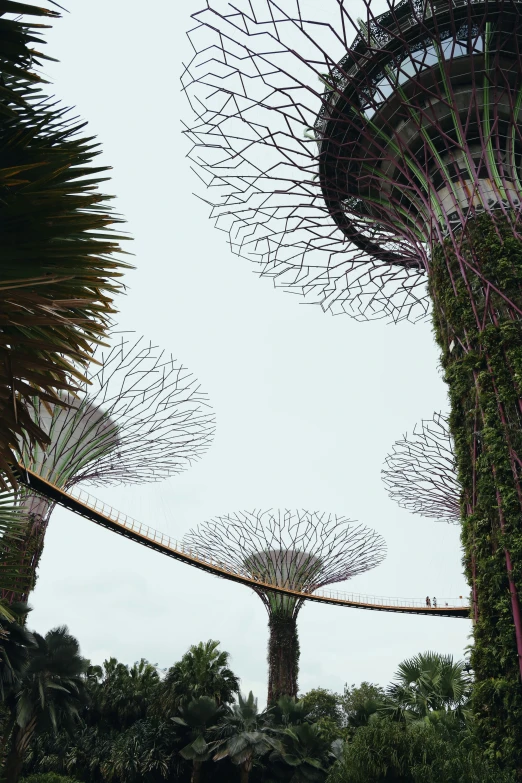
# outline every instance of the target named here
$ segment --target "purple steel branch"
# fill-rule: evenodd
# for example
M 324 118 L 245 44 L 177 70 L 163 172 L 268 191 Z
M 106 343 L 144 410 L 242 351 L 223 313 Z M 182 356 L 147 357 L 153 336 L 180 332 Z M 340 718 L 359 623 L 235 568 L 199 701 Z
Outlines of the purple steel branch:
M 493 110 L 488 137 L 476 119 L 477 108 L 486 100 L 485 89 L 472 82 L 467 119 L 454 112 L 449 129 L 442 127 L 441 108 L 462 103 L 462 95 L 449 80 L 432 84 L 425 76 L 438 55 L 449 72 L 466 45 L 470 55 L 480 52 L 488 32 L 485 14 L 465 17 L 474 30 L 460 44 L 462 17 L 448 4 L 448 34 L 456 44 L 434 55 L 432 41 L 441 32 L 432 27 L 440 2 L 390 2 L 386 12 L 376 16 L 365 1 L 365 20 L 353 18 L 343 0 L 322 4 L 319 19 L 307 18 L 300 0 L 281 4 L 268 0 L 230 4 L 215 0 L 193 15 L 196 25 L 189 34 L 195 53 L 181 80 L 196 117 L 185 132 L 193 144 L 190 157 L 209 190 L 208 200 L 216 226 L 227 233 L 232 250 L 255 261 L 260 273 L 334 312 L 347 312 L 362 318 L 388 316 L 396 320 L 422 318 L 430 308 L 425 284 L 432 244 L 446 238 L 448 226 L 462 226 L 478 212 L 499 210 L 512 221 L 516 235 L 520 213 L 517 164 L 512 160 L 492 163 L 487 148 L 506 148 L 504 134 L 513 135 L 513 147 L 522 142 L 521 125 L 515 121 L 504 130 L 506 110 L 514 120 L 518 98 L 510 86 L 510 68 L 495 68 L 488 95 Z M 462 273 L 475 275 L 503 297 L 495 282 L 485 280 L 480 270 L 461 257 Z M 408 134 L 420 136 L 419 149 L 410 150 Z M 404 136 L 396 126 L 397 118 L 409 125 Z M 403 85 L 409 80 L 420 94 L 407 93 Z M 432 133 L 437 133 L 440 149 L 433 149 Z
M 294 587 L 304 592 L 312 592 L 326 585 L 346 580 L 375 567 L 384 559 L 386 550 L 384 539 L 373 530 L 338 515 L 317 512 L 281 510 L 267 511 L 254 510 L 214 518 L 201 524 L 184 537 L 184 544 L 225 567 L 250 576 L 262 575 Z M 280 597 L 263 589 L 254 588 L 268 610 L 283 603 L 292 606 L 292 613 L 296 616 L 302 604 L 301 600 Z
M 20 462 L 58 486 L 67 489 L 78 483 L 87 482 L 98 486 L 154 482 L 182 472 L 203 455 L 212 441 L 215 428 L 215 418 L 206 395 L 197 380 L 185 367 L 163 351 L 132 334 L 116 336 L 112 347 L 99 349 L 86 375 L 87 380 L 75 397 L 67 396 L 68 407 L 53 406 L 34 398 L 32 416 L 51 438 L 45 449 L 38 445 L 20 444 Z M 2 597 L 8 601 L 27 600 L 43 548 L 45 535 L 54 504 L 23 489 L 17 499 L 28 520 L 23 540 L 14 539 L 9 557 L 19 556 L 19 590 L 3 590 Z
M 453 445 L 447 419 L 441 413 L 435 413 L 432 419 L 423 420 L 420 425 L 416 425 L 411 436 L 405 435 L 393 444 L 392 452 L 387 456 L 382 474 L 383 481 L 391 498 L 408 511 L 427 517 L 460 525 L 460 499 L 461 489 L 457 478 Z

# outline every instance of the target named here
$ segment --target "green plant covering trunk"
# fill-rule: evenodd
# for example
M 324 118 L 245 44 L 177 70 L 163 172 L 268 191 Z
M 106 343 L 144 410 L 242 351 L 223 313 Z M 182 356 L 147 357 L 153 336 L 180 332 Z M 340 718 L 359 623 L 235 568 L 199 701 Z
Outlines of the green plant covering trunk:
M 269 620 L 269 633 L 268 656 L 269 676 L 267 701 L 269 705 L 276 703 L 282 695 L 297 697 L 298 687 L 297 683 L 300 652 L 297 628 L 297 617 L 282 612 L 280 613 L 271 613 Z
M 31 493 L 26 493 L 21 496 L 19 503 L 20 510 L 26 515 L 27 519 L 23 527 L 15 528 L 12 535 L 4 537 L 0 553 L 0 578 L 6 573 L 6 578 L 0 580 L 0 598 L 10 604 L 15 603 L 27 603 L 30 595 L 35 586 L 37 577 L 36 573 L 43 550 L 45 534 L 54 505 L 52 502 Z
M 502 760 L 522 778 L 522 629 L 520 607 L 522 592 L 522 316 L 516 309 L 522 310 L 522 241 L 515 238 L 507 218 L 484 215 L 473 220 L 455 241 L 460 242 L 459 258 L 449 240 L 433 252 L 430 287 L 434 305 L 434 324 L 436 338 L 442 350 L 442 361 L 451 403 L 450 426 L 454 440 L 459 479 L 461 484 L 462 536 L 465 569 L 470 584 L 475 643 L 471 659 L 476 678 L 473 697 L 478 729 L 485 747 L 490 755 Z M 492 283 L 484 283 L 481 274 Z M 509 304 L 503 294 L 516 305 Z

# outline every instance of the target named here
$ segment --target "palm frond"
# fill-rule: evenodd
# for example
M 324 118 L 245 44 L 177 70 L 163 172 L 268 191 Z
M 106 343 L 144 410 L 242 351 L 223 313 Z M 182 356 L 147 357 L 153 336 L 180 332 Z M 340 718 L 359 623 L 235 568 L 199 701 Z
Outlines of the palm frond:
M 11 468 L 18 442 L 48 443 L 47 435 L 30 417 L 31 398 L 36 394 L 44 401 L 62 404 L 56 390 L 73 390 L 96 345 L 104 336 L 112 318 L 114 295 L 123 289 L 118 277 L 128 265 L 121 256 L 120 239 L 124 239 L 111 226 L 122 221 L 108 205 L 109 198 L 98 191 L 108 167 L 92 166 L 92 159 L 99 154 L 98 145 L 84 131 L 84 125 L 53 99 L 46 98 L 38 82 L 42 81 L 33 68 L 47 58 L 32 46 L 42 44 L 42 25 L 6 18 L 6 14 L 21 13 L 56 18 L 56 11 L 6 0 L 0 0 L 0 190 L 0 239 L 2 246 L 2 274 L 0 278 L 0 472 L 0 490 L 17 484 Z

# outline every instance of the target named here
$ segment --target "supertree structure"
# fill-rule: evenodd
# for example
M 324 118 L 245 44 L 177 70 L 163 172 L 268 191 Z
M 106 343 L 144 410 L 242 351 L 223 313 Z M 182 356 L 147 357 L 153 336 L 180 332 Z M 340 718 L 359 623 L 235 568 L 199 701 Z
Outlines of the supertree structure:
M 447 418 L 440 413 L 434 413 L 433 418 L 422 420 L 421 424 L 415 426 L 411 435 L 406 434 L 393 444 L 391 453 L 387 455 L 382 473 L 382 478 L 390 497 L 406 510 L 422 516 L 454 524 L 460 523 L 460 499 L 461 489 L 456 473 L 455 454 Z
M 315 512 L 282 510 L 254 511 L 213 518 L 200 525 L 183 539 L 187 546 L 218 563 L 265 582 L 309 593 L 323 586 L 346 580 L 378 565 L 385 558 L 385 543 L 381 536 L 372 530 L 340 516 Z M 304 599 L 280 595 L 260 587 L 254 589 L 264 603 L 269 619 L 268 668 L 268 704 L 275 703 L 281 695 L 297 696 L 299 649 L 297 618 Z
M 519 593 L 522 588 L 522 245 L 521 241 L 522 88 L 522 4 L 515 0 L 389 0 L 375 13 L 373 0 L 359 1 L 360 18 L 356 18 L 352 1 L 334 0 L 313 6 L 304 0 L 279 3 L 274 0 L 211 0 L 194 16 L 195 26 L 189 35 L 196 54 L 183 73 L 184 86 L 196 116 L 187 131 L 193 143 L 191 157 L 208 186 L 213 219 L 227 234 L 234 250 L 255 260 L 261 273 L 335 312 L 346 311 L 362 318 L 388 316 L 396 320 L 421 318 L 431 308 L 451 403 L 450 423 L 462 496 L 462 532 L 466 572 L 477 602 L 472 661 L 476 676 L 474 701 L 477 725 L 489 750 L 522 771 L 522 622 Z
M 162 480 L 183 471 L 204 453 L 212 440 L 215 427 L 214 417 L 206 395 L 193 375 L 182 365 L 142 338 L 125 335 L 107 350 L 98 352 L 84 383 L 75 396 L 62 396 L 64 405 L 51 405 L 34 400 L 33 416 L 49 437 L 50 443 L 45 450 L 37 445 L 30 448 L 24 443 L 20 445 L 20 463 L 38 473 L 58 487 L 66 489 L 83 481 L 98 486 L 117 484 L 137 484 Z M 25 490 L 20 490 L 19 503 L 27 519 L 23 541 L 14 540 L 11 553 L 7 558 L 11 567 L 13 557 L 18 558 L 19 589 L 3 591 L 2 598 L 9 601 L 26 601 L 34 585 L 36 572 L 43 548 L 45 534 L 54 505 L 51 501 Z

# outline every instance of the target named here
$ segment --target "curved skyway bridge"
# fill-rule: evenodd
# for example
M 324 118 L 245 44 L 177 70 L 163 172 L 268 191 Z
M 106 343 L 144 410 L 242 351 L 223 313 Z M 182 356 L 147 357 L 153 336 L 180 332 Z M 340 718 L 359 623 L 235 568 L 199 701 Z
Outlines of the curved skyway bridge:
M 469 618 L 471 612 L 463 599 L 439 599 L 437 606 L 426 606 L 426 600 L 383 597 L 344 593 L 335 590 L 323 589 L 310 593 L 270 584 L 248 571 L 233 570 L 221 563 L 188 548 L 173 538 L 150 527 L 115 509 L 81 489 L 75 488 L 65 491 L 20 464 L 17 470 L 18 480 L 33 491 L 99 525 L 160 553 L 225 579 L 245 584 L 258 589 L 264 589 L 310 601 L 362 609 L 401 613 L 460 618 Z

